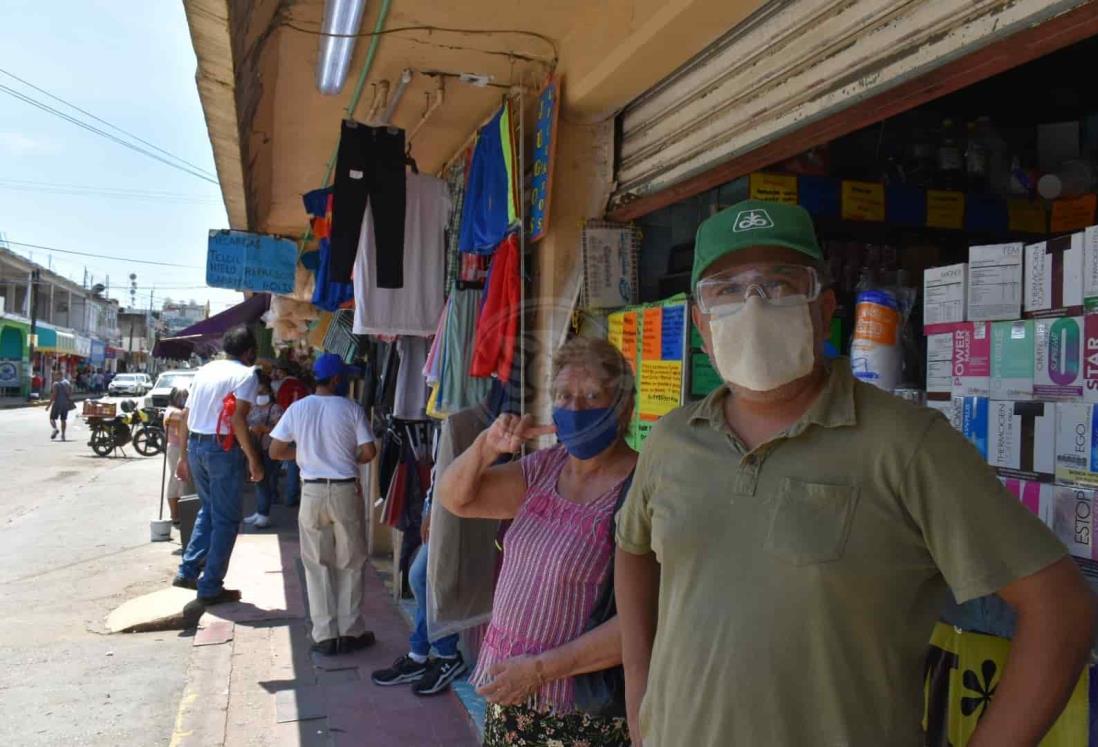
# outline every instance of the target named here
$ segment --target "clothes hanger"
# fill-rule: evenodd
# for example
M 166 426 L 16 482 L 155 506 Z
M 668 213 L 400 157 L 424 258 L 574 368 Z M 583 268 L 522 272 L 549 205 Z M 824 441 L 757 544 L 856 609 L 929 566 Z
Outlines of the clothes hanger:
M 408 144 L 404 159 L 405 165 L 410 166 L 413 174 L 419 174 L 418 166 L 411 154 L 411 144 Z

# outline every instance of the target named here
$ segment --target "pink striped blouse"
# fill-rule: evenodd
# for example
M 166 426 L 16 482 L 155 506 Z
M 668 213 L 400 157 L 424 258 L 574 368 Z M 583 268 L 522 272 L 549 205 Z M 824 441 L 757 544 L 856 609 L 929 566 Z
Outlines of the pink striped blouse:
M 503 560 L 493 604 L 492 617 L 482 646 L 473 682 L 478 686 L 487 683 L 491 666 L 516 655 L 541 653 L 572 641 L 583 633 L 603 584 L 608 577 L 613 550 L 611 525 L 620 483 L 587 505 L 579 505 L 562 497 L 557 491 L 557 483 L 568 456 L 562 445 L 528 455 L 521 461 L 526 485 L 526 496 L 504 539 Z M 574 710 L 574 686 L 572 677 L 547 683 L 531 698 L 533 708 L 564 713 Z

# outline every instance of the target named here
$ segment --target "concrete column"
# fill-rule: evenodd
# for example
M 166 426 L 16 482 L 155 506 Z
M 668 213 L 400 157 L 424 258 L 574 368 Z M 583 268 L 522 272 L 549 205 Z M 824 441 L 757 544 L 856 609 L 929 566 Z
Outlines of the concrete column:
M 562 111 L 558 123 L 558 136 L 553 175 L 549 233 L 534 245 L 528 262 L 533 263 L 534 286 L 528 299 L 533 306 L 534 326 L 527 334 L 528 360 L 528 386 L 532 394 L 530 410 L 539 422 L 549 422 L 551 413 L 550 366 L 552 355 L 565 338 L 582 280 L 582 228 L 586 220 L 601 217 L 610 194 L 613 162 L 613 120 L 591 125 L 579 124 L 569 120 L 567 111 Z

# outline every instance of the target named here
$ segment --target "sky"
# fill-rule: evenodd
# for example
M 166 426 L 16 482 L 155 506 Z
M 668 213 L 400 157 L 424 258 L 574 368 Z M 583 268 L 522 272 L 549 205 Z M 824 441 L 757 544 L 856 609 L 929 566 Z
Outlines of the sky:
M 137 274 L 137 308 L 160 307 L 165 299 L 209 301 L 213 314 L 242 300 L 240 293 L 204 286 L 207 231 L 229 226 L 218 186 L 142 155 L 13 97 L 0 88 L 0 232 L 6 240 L 95 254 L 86 258 L 8 244 L 9 249 L 82 283 L 85 271 L 98 283 L 110 282 L 110 295 L 129 307 L 129 274 Z M 210 173 L 216 170 L 195 81 L 196 63 L 181 0 L 3 0 L 0 4 L 0 71 L 6 71 Z M 0 84 L 43 102 L 125 140 L 132 139 L 57 102 L 0 72 Z M 163 267 L 102 258 L 107 256 L 182 264 L 187 267 Z

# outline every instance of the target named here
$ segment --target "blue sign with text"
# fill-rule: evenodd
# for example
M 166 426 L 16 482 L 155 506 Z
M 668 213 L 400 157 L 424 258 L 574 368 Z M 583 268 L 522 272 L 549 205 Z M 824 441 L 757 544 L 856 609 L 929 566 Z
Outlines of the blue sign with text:
M 230 230 L 213 230 L 209 232 L 206 278 L 206 283 L 211 287 L 225 288 L 244 291 L 290 294 L 294 291 L 297 247 L 293 240 L 281 237 Z
M 560 78 L 552 78 L 538 96 L 538 113 L 535 125 L 535 136 L 531 190 L 530 221 L 530 241 L 536 241 L 543 237 L 548 229 L 557 119 L 559 104 Z

